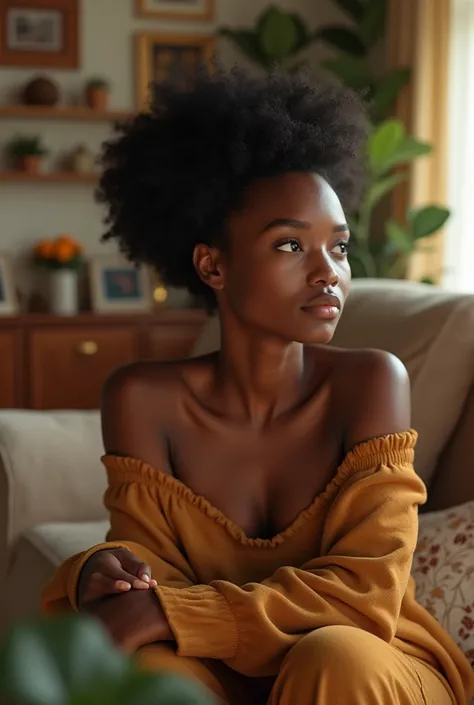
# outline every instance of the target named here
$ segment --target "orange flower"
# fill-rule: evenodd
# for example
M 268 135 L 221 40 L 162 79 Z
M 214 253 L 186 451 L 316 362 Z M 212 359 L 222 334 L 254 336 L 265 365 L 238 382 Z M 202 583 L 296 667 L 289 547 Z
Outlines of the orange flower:
M 67 262 L 73 259 L 76 254 L 77 254 L 76 249 L 72 243 L 64 241 L 56 241 L 54 249 L 54 257 L 60 262 Z
M 38 242 L 34 249 L 34 253 L 36 257 L 43 259 L 50 259 L 54 257 L 54 242 L 51 240 L 45 240 Z

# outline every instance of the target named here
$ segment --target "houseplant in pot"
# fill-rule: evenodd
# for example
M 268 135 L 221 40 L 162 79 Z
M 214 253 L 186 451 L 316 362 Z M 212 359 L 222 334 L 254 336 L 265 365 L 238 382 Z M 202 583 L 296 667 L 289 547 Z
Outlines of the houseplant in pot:
M 86 102 L 87 106 L 93 110 L 102 111 L 106 111 L 108 108 L 108 104 L 110 88 L 110 84 L 105 78 L 95 77 L 86 82 L 85 93 Z
M 63 234 L 54 239 L 44 240 L 38 242 L 34 249 L 34 263 L 48 270 L 49 274 L 51 312 L 59 315 L 75 315 L 78 311 L 78 275 L 84 264 L 84 257 L 81 245 L 74 239 L 67 234 Z
M 42 159 L 48 152 L 42 141 L 41 136 L 16 136 L 7 146 L 7 153 L 13 161 L 16 168 L 30 174 L 40 174 Z
M 147 673 L 139 670 L 131 660 L 117 651 L 97 622 L 83 615 L 74 614 L 52 619 L 46 618 L 27 622 L 17 625 L 6 635 L 0 648 L 0 696 L 5 696 L 22 705 L 211 705 L 211 699 L 199 684 L 173 674 L 159 673 Z

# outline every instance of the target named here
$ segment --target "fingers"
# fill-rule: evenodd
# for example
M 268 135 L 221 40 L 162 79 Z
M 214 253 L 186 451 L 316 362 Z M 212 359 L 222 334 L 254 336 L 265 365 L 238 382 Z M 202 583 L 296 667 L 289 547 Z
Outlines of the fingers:
M 156 581 L 151 576 L 151 570 L 149 566 L 140 560 L 132 553 L 128 552 L 124 552 L 124 554 L 120 556 L 121 567 L 135 578 L 139 578 L 131 583 L 135 589 L 143 589 L 143 583 L 145 583 L 147 588 L 150 587 L 156 587 L 157 585 Z

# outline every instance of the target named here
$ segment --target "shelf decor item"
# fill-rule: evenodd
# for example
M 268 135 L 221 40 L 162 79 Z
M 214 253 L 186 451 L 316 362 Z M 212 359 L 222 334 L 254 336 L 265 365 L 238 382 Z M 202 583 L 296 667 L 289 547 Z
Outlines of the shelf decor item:
M 60 90 L 57 84 L 52 80 L 46 76 L 37 76 L 26 84 L 23 91 L 23 102 L 25 105 L 36 106 L 43 106 L 52 107 L 58 105 L 60 98 Z
M 86 84 L 85 93 L 86 105 L 93 110 L 105 112 L 108 108 L 110 89 L 110 84 L 105 78 L 91 78 Z
M 98 256 L 92 258 L 89 265 L 89 275 L 91 291 L 91 300 L 92 310 L 98 313 L 123 313 L 137 311 L 148 311 L 152 309 L 153 303 L 152 285 L 150 271 L 143 267 L 138 267 L 118 254 Z
M 19 305 L 17 294 L 15 288 L 11 260 L 9 256 L 4 253 L 0 253 L 0 316 L 5 315 L 13 315 L 18 313 Z
M 149 86 L 153 81 L 159 92 L 160 86 L 171 83 L 181 89 L 191 88 L 202 65 L 210 63 L 214 54 L 214 37 L 210 35 L 169 35 L 153 32 L 149 33 L 145 32 L 137 34 L 137 58 L 136 62 L 137 70 L 136 84 L 137 90 L 137 103 L 139 109 L 146 109 L 149 102 Z
M 75 69 L 79 67 L 79 0 L 7 0 L 1 0 L 0 5 L 0 66 L 25 67 L 61 69 Z
M 78 313 L 79 301 L 78 275 L 84 264 L 84 259 L 82 247 L 77 241 L 68 235 L 64 234 L 50 240 L 43 240 L 37 243 L 34 249 L 34 263 L 50 271 L 50 302 L 51 312 L 57 315 L 74 315 Z
M 7 146 L 7 153 L 14 162 L 16 167 L 22 171 L 27 173 L 36 175 L 40 173 L 41 169 L 42 159 L 49 152 L 44 145 L 40 136 L 22 136 L 18 135 Z
M 136 15 L 140 17 L 158 20 L 176 20 L 199 21 L 211 21 L 214 17 L 214 0 L 177 0 L 140 0 L 136 0 Z

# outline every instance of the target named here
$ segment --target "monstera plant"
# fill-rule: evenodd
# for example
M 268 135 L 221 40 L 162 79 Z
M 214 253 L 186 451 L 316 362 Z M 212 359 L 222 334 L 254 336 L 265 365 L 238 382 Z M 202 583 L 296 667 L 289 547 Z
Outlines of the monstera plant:
M 219 33 L 233 42 L 249 60 L 268 71 L 276 66 L 282 70 L 292 72 L 304 66 L 304 50 L 314 43 L 322 43 L 331 49 L 332 57 L 321 62 L 320 68 L 361 95 L 366 104 L 370 127 L 367 148 L 367 181 L 359 210 L 349 217 L 352 234 L 351 263 L 354 277 L 388 277 L 403 278 L 406 274 L 409 258 L 423 241 L 442 227 L 450 215 L 448 208 L 433 204 L 407 212 L 402 222 L 391 219 L 386 221 L 382 230 L 375 226 L 374 212 L 381 200 L 389 195 L 408 175 L 408 168 L 416 160 L 430 153 L 433 147 L 407 134 L 404 126 L 400 121 L 389 118 L 400 92 L 410 79 L 411 71 L 407 66 L 386 71 L 374 69 L 373 53 L 385 35 L 387 19 L 387 0 L 332 0 L 347 17 L 344 23 L 325 26 L 312 30 L 298 14 L 271 5 L 258 16 L 254 27 L 237 29 L 223 28 Z
M 6 696 L 8 701 L 24 705 L 211 705 L 211 698 L 195 683 L 172 674 L 153 674 L 139 671 L 133 663 L 114 648 L 97 622 L 83 616 L 75 615 L 52 619 L 43 619 L 15 626 L 7 635 L 0 649 L 0 699 Z

